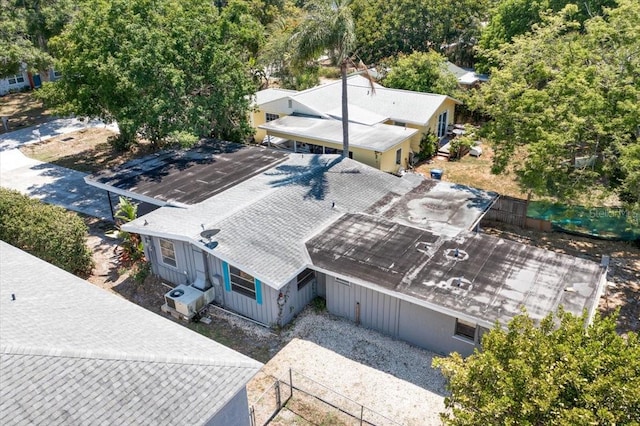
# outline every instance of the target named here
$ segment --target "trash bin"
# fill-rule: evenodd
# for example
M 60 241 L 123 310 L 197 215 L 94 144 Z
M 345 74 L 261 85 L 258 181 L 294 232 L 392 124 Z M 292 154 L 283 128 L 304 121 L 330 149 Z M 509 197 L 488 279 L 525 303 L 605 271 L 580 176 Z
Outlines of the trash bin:
M 441 180 L 443 174 L 443 170 L 441 169 L 430 169 L 430 174 L 432 179 L 434 179 Z

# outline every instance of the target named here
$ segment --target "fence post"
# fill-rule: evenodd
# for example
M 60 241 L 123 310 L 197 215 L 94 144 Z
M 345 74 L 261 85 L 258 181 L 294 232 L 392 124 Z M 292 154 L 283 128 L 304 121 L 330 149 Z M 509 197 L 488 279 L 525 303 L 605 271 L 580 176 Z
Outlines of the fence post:
M 255 412 L 253 404 L 250 408 L 249 412 L 250 416 L 250 422 L 251 426 L 256 426 L 255 417 Z
M 361 413 L 360 426 L 364 425 L 363 424 L 364 407 L 365 406 L 361 405 Z
M 292 398 L 293 394 L 293 390 L 292 375 L 292 370 L 293 369 L 289 368 L 290 388 L 290 395 Z
M 276 401 L 278 409 L 279 411 L 282 407 L 281 396 L 280 389 L 279 380 L 276 380 L 275 385 Z

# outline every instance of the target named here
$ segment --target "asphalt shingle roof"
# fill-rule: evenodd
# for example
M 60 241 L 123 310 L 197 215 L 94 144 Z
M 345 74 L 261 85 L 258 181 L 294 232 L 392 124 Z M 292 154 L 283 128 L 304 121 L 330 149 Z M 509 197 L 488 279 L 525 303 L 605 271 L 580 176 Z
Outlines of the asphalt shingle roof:
M 0 424 L 32 424 L 55 423 L 90 424 L 203 424 L 240 391 L 261 367 L 260 363 L 95 286 L 5 243 L 0 241 L 0 378 Z
M 334 155 L 290 154 L 288 160 L 201 203 L 182 209 L 163 207 L 125 225 L 125 229 L 132 232 L 187 241 L 238 267 L 278 290 L 310 263 L 304 242 L 347 213 L 368 212 L 402 221 L 427 229 L 437 227 L 443 234 L 454 235 L 473 224 L 489 206 L 496 194 L 426 179 L 420 175 L 408 174 L 401 178 L 383 172 L 355 161 Z M 216 247 L 209 250 L 199 236 L 202 229 L 220 229 L 215 236 Z M 424 217 L 441 219 L 431 222 Z

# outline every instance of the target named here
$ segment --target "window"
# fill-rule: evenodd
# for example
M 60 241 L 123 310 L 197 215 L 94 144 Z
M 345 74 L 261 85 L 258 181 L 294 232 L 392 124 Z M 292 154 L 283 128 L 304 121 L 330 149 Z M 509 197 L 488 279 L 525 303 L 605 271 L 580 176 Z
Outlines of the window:
M 256 287 L 254 277 L 248 274 L 233 266 L 229 265 L 230 280 L 231 286 L 232 291 L 239 293 L 243 295 L 251 298 L 255 300 L 256 298 Z
M 475 342 L 476 325 L 472 323 L 462 320 L 456 319 L 455 335 Z
M 280 117 L 279 116 L 278 114 L 266 113 L 265 116 L 266 122 L 270 122 L 271 121 L 276 120 Z
M 445 136 L 447 129 L 448 115 L 448 111 L 445 111 L 438 116 L 438 120 L 437 137 L 441 137 Z
M 315 278 L 315 271 L 312 270 L 308 268 L 298 274 L 297 278 L 298 290 L 300 290 L 303 288 L 310 282 Z
M 402 156 L 402 149 L 398 149 L 396 152 L 396 164 L 399 165 L 401 164 Z
M 292 101 L 290 98 L 288 101 L 288 108 L 291 109 L 292 107 Z
M 9 76 L 8 79 L 9 84 L 25 83 L 25 80 L 23 75 L 12 75 L 14 76 Z
M 62 76 L 62 72 L 61 71 L 53 70 L 53 77 L 56 78 L 60 78 Z
M 394 125 L 397 126 L 406 127 L 406 123 L 397 121 L 394 121 Z
M 170 241 L 165 239 L 160 239 L 160 247 L 162 262 L 167 265 L 174 267 L 177 267 L 175 248 L 174 244 Z

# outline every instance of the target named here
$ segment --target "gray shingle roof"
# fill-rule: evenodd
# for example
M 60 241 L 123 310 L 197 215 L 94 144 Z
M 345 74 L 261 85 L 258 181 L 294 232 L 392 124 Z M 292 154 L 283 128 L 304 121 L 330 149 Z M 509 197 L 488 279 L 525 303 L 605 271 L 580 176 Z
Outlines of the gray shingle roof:
M 291 154 L 287 161 L 270 169 L 203 202 L 184 209 L 163 207 L 123 226 L 127 231 L 187 241 L 240 268 L 274 288 L 279 289 L 310 263 L 305 247 L 305 241 L 336 221 L 342 214 L 367 212 L 428 229 L 437 228 L 441 234 L 454 235 L 473 224 L 489 206 L 495 194 L 447 183 L 423 179 L 420 175 L 409 174 L 401 178 L 386 173 L 352 160 L 333 155 Z M 215 236 L 217 246 L 213 249 L 206 249 L 199 236 L 203 228 L 221 229 Z
M 210 253 L 241 268 L 274 288 L 279 288 L 309 263 L 304 244 L 306 240 L 345 213 L 363 211 L 390 192 L 407 193 L 417 182 L 396 177 L 352 160 L 333 155 L 291 154 L 286 162 L 275 167 L 203 202 L 185 209 L 163 207 L 126 225 L 126 229 L 135 232 L 190 241 L 197 244 L 202 227 L 221 229 L 215 238 L 218 244 Z
M 208 420 L 235 395 L 260 368 L 261 364 L 167 319 L 146 310 L 0 241 L 0 348 L 2 385 L 0 391 L 0 424 L 70 423 L 75 424 L 202 424 Z

